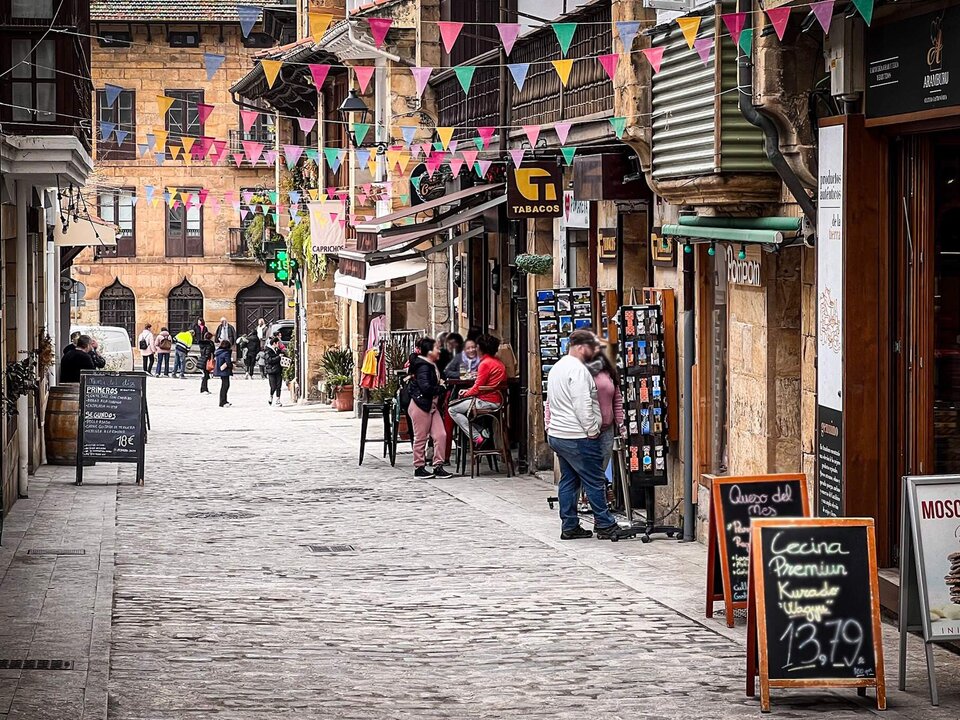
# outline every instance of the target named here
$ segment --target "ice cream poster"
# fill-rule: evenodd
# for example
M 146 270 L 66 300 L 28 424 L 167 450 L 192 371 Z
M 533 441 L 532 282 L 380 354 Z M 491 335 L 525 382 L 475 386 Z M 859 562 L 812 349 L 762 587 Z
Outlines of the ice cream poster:
M 948 636 L 960 637 L 960 481 L 933 484 L 917 483 L 913 486 L 914 496 L 913 518 L 915 525 L 914 541 L 918 541 L 922 563 L 920 570 L 926 590 L 924 601 L 930 622 L 930 639 Z

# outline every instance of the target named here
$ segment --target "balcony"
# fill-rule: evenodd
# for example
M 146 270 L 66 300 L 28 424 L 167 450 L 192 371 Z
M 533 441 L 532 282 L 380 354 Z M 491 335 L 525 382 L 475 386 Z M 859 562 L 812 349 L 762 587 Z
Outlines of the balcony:
M 261 130 L 255 128 L 250 132 L 245 132 L 241 130 L 228 130 L 228 136 L 229 152 L 231 156 L 234 154 L 244 154 L 243 142 L 247 140 L 264 144 L 264 152 L 275 148 L 275 137 L 273 132 L 267 129 Z M 253 165 L 244 157 L 241 164 L 248 167 Z
M 260 262 L 251 252 L 245 236 L 244 228 L 230 228 L 228 232 L 229 242 L 229 258 L 232 262 L 253 264 L 254 263 Z

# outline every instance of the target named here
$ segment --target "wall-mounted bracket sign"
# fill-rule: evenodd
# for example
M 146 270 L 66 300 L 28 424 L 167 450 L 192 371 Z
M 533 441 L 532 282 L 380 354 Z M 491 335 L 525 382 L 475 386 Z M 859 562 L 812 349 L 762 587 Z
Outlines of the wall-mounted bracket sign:
M 904 478 L 901 520 L 901 553 L 899 610 L 900 642 L 899 689 L 904 690 L 906 686 L 906 643 L 910 632 L 922 631 L 925 647 L 931 703 L 935 706 L 939 704 L 932 643 L 960 639 L 960 475 L 948 476 L 909 476 Z
M 884 710 L 886 705 L 874 520 L 870 518 L 815 518 L 781 519 L 753 519 L 750 544 L 750 585 L 748 591 L 747 664 L 746 695 L 754 697 L 756 676 L 759 671 L 762 712 L 770 711 L 770 688 L 804 688 L 823 687 L 856 688 L 861 696 L 871 687 L 876 689 L 878 710 Z
M 82 486 L 84 461 L 136 463 L 137 467 L 137 484 L 144 484 L 144 461 L 147 425 L 146 386 L 146 373 L 121 373 L 82 372 L 80 384 L 80 414 L 78 429 L 76 484 Z
M 528 163 L 508 171 L 507 196 L 507 217 L 512 219 L 561 217 L 563 213 L 563 172 L 558 164 L 545 162 L 546 163 Z
M 748 597 L 751 521 L 755 518 L 810 517 L 806 478 L 804 474 L 774 474 L 754 476 L 711 476 L 712 496 L 708 535 L 708 558 L 706 592 L 706 617 L 713 617 L 715 602 L 724 601 L 727 626 L 734 627 L 734 610 L 746 608 Z

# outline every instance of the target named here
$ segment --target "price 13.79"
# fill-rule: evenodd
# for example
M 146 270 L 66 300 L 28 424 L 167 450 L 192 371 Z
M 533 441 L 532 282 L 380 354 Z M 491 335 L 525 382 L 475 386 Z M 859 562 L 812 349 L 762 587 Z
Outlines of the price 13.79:
M 786 655 L 787 661 L 783 666 L 783 670 L 801 670 L 813 667 L 844 667 L 853 669 L 867 664 L 866 660 L 861 654 L 865 638 L 863 628 L 860 622 L 854 619 L 836 619 L 817 624 L 810 622 L 798 623 L 792 620 L 778 640 L 787 642 Z M 826 631 L 824 637 L 819 637 L 821 628 Z

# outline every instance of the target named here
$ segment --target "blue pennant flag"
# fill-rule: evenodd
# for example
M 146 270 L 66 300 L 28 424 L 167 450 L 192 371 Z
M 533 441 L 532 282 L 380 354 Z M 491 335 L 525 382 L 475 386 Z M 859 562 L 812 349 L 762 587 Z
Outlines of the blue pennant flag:
M 356 163 L 359 168 L 365 168 L 368 164 L 369 159 L 370 155 L 370 150 L 361 148 L 358 148 L 355 152 Z
M 153 148 L 156 142 L 156 135 L 152 133 L 148 133 L 146 136 L 146 139 L 148 147 Z
M 225 59 L 225 55 L 221 54 L 205 52 L 204 55 L 204 66 L 206 71 L 207 81 L 211 81 L 214 76 L 221 66 Z
M 104 90 L 107 107 L 112 107 L 121 92 L 122 92 L 123 88 L 110 84 L 105 84 Z
M 410 146 L 415 137 L 417 131 L 417 127 L 413 126 L 402 126 L 401 130 L 404 140 L 405 146 L 409 149 Z
M 297 205 L 300 201 L 301 195 L 300 191 L 292 190 L 288 193 L 290 205 Z
M 522 91 L 530 65 L 529 63 L 518 63 L 516 64 L 509 64 L 508 67 L 519 90 Z
M 121 130 L 115 130 L 115 135 L 118 146 L 123 144 L 124 141 L 129 134 L 129 131 Z
M 170 203 L 171 198 L 171 194 L 169 191 L 165 191 L 162 196 L 164 200 L 165 204 L 169 205 Z
M 107 140 L 117 127 L 116 123 L 104 121 L 100 121 L 100 134 L 101 140 Z
M 634 41 L 639 31 L 641 22 L 637 21 L 617 21 L 615 24 L 623 46 L 623 52 L 630 52 Z
M 294 208 L 291 208 L 291 218 L 294 224 L 294 225 L 298 225 L 302 219 L 300 215 L 296 212 Z
M 260 15 L 260 7 L 256 5 L 251 5 L 237 4 L 236 9 L 240 21 L 243 38 L 247 38 L 250 34 Z
M 148 144 L 142 143 L 144 144 L 138 144 L 137 149 L 138 147 L 138 155 L 141 159 L 145 155 L 149 148 Z
M 148 202 L 152 201 L 154 193 L 154 186 L 150 185 L 146 185 L 144 188 L 146 195 L 146 201 Z

